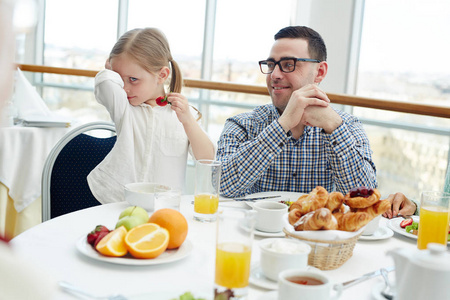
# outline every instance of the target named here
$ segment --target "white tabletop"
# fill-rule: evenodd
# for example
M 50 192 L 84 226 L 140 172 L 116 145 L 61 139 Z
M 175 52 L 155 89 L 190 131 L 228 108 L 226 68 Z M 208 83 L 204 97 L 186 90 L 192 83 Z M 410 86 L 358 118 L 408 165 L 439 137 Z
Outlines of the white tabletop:
M 188 256 L 178 261 L 159 265 L 134 266 L 113 264 L 95 260 L 80 253 L 76 247 L 76 242 L 99 224 L 113 228 L 121 211 L 130 205 L 123 203 L 108 204 L 82 210 L 55 218 L 34 227 L 16 237 L 11 241 L 14 251 L 28 259 L 33 260 L 43 266 L 43 274 L 47 273 L 57 280 L 64 280 L 99 295 L 104 295 L 118 292 L 128 296 L 147 294 L 152 296 L 147 299 L 169 299 L 190 290 L 196 295 L 208 295 L 212 291 L 214 279 L 215 239 L 215 223 L 201 223 L 193 220 L 193 196 L 183 196 L 181 210 L 188 220 L 189 228 L 187 239 L 193 244 L 193 250 Z M 323 271 L 336 282 L 343 282 L 383 267 L 392 266 L 394 263 L 392 258 L 385 253 L 389 250 L 399 247 L 416 247 L 416 240 L 396 234 L 388 239 L 368 241 L 359 240 L 350 259 L 336 270 Z M 371 293 L 375 286 L 382 282 L 382 278 L 375 278 L 345 289 L 341 299 L 373 299 Z M 250 284 L 249 300 L 267 298 L 269 290 Z M 257 244 L 263 237 L 255 236 L 252 252 L 252 265 L 258 264 L 260 254 Z M 56 299 L 74 299 L 74 297 L 59 290 L 56 295 Z M 246 207 L 244 203 L 221 203 L 220 206 L 225 208 L 234 205 Z M 388 220 L 382 219 L 381 226 L 386 226 Z M 155 297 L 158 295 L 167 295 L 161 298 Z

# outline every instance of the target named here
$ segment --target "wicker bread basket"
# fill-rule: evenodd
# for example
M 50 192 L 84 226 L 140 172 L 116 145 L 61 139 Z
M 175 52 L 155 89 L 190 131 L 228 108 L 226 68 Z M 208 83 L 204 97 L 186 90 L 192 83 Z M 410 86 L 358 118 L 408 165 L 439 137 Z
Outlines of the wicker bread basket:
M 331 270 L 336 269 L 345 263 L 352 255 L 356 242 L 362 233 L 362 231 L 357 235 L 347 239 L 339 240 L 327 240 L 309 239 L 293 234 L 284 228 L 283 230 L 286 235 L 286 237 L 298 239 L 305 242 L 311 246 L 311 251 L 308 258 L 308 265 L 315 267 L 321 270 Z

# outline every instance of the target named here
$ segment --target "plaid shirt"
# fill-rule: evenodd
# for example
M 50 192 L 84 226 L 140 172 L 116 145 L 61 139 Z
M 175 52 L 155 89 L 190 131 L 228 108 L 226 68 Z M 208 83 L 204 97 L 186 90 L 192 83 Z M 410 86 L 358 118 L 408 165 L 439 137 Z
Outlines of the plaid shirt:
M 272 104 L 256 107 L 252 112 L 239 114 L 227 120 L 219 141 L 217 154 L 218 160 L 222 161 L 222 176 L 220 186 L 221 194 L 232 197 L 267 191 L 286 191 L 308 193 L 317 186 L 322 186 L 329 191 L 337 190 L 345 194 L 349 189 L 360 186 L 377 187 L 376 169 L 371 157 L 371 151 L 368 139 L 360 121 L 356 118 L 344 112 L 336 110 L 343 120 L 342 124 L 330 134 L 326 134 L 322 128 L 306 126 L 302 136 L 297 140 L 291 137 L 291 133 L 286 134 L 278 122 L 279 113 Z

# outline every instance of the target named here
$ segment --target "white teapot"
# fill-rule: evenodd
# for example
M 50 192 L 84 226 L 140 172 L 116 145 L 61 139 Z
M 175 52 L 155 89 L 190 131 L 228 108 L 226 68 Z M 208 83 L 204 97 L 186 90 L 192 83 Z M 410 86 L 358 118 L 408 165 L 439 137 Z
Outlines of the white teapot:
M 395 300 L 428 299 L 450 299 L 450 253 L 447 252 L 447 246 L 440 244 L 430 243 L 427 250 L 420 250 L 408 248 L 399 248 L 388 252 L 394 259 L 396 271 L 396 295 Z

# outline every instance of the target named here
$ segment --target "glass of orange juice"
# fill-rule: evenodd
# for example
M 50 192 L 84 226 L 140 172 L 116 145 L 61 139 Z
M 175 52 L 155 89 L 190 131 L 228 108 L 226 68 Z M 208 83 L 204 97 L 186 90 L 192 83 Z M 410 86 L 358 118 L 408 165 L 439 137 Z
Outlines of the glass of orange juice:
M 421 193 L 419 229 L 417 245 L 418 249 L 427 249 L 428 243 L 438 243 L 446 245 L 448 237 L 450 214 L 450 193 L 431 191 L 426 191 Z
M 256 221 L 256 212 L 252 210 L 232 209 L 219 211 L 217 221 L 216 249 L 215 272 L 215 298 L 221 294 L 229 295 L 233 294 L 232 299 L 247 299 L 251 259 L 251 249 L 252 245 L 254 228 Z
M 194 219 L 203 222 L 212 222 L 216 220 L 216 218 L 219 200 L 219 190 L 221 171 L 221 162 L 213 160 L 197 160 L 195 168 L 195 181 L 194 204 Z

